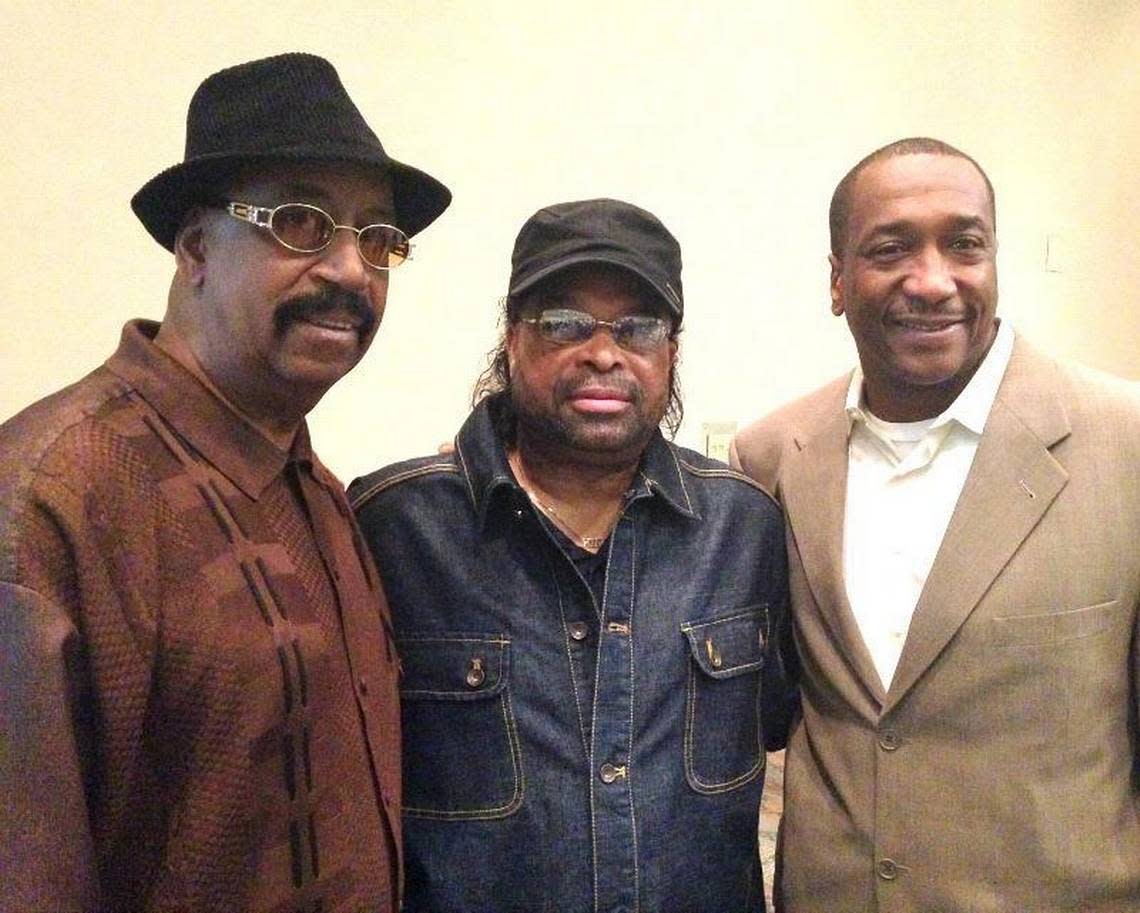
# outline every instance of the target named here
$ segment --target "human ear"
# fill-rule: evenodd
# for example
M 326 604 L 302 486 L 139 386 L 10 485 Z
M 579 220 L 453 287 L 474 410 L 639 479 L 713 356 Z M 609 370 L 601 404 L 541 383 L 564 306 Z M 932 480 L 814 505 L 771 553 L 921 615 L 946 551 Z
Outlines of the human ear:
M 204 211 L 199 207 L 190 211 L 184 219 L 175 237 L 174 250 L 177 273 L 190 285 L 197 288 L 203 284 L 205 279 L 206 251 L 206 231 L 203 216 Z
M 512 323 L 507 327 L 505 339 L 505 349 L 507 357 L 508 369 L 508 376 L 513 377 L 515 360 L 515 350 L 519 342 L 518 323 Z
M 829 254 L 828 259 L 830 266 L 830 283 L 831 311 L 836 317 L 844 314 L 844 307 L 842 301 L 843 286 L 842 269 L 842 261 L 834 254 Z

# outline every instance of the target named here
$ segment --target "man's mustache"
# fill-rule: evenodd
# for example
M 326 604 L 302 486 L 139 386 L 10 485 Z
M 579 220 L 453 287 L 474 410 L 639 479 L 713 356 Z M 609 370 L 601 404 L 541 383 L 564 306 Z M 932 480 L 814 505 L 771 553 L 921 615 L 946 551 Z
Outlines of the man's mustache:
M 587 372 L 581 372 L 570 377 L 556 382 L 553 391 L 557 399 L 568 400 L 585 388 L 602 389 L 612 392 L 616 398 L 624 399 L 638 405 L 644 397 L 644 389 L 634 380 L 627 377 L 600 376 Z
M 274 314 L 274 327 L 277 335 L 282 335 L 291 323 L 333 312 L 339 312 L 349 315 L 358 323 L 357 329 L 358 335 L 362 340 L 371 334 L 376 322 L 374 311 L 363 297 L 339 287 L 330 287 L 316 293 L 297 296 L 286 300 L 279 305 Z

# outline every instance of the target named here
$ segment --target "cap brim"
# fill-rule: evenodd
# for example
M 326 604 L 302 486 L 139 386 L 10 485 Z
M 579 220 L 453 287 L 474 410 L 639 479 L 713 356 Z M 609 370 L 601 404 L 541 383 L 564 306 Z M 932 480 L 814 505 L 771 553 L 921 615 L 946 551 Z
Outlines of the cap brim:
M 452 199 L 451 191 L 438 180 L 418 169 L 389 158 L 383 160 L 343 154 L 315 155 L 310 149 L 293 154 L 278 152 L 271 155 L 206 155 L 168 168 L 146 183 L 131 199 L 132 209 L 154 239 L 165 248 L 172 251 L 177 231 L 187 211 L 194 206 L 209 202 L 217 187 L 240 168 L 249 164 L 280 162 L 347 162 L 373 168 L 390 178 L 398 227 L 411 237 L 421 231 L 445 211 Z
M 652 288 L 666 305 L 671 313 L 680 320 L 683 312 L 681 306 L 675 299 L 675 295 L 651 277 L 635 263 L 616 255 L 595 251 L 573 253 L 552 262 L 512 284 L 507 292 L 511 296 L 521 294 L 548 278 L 573 266 L 584 264 L 599 264 L 613 266 L 634 274 Z

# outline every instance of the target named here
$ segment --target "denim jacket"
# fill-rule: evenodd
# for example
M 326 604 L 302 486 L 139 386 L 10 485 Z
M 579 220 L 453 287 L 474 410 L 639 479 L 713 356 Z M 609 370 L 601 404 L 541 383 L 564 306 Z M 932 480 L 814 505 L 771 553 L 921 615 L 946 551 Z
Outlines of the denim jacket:
M 786 691 L 773 641 L 784 620 L 786 565 L 783 516 L 772 498 L 746 477 L 654 434 L 608 543 L 604 597 L 600 605 L 514 478 L 484 400 L 457 435 L 455 453 L 398 463 L 354 482 L 348 491 L 386 586 L 401 655 L 407 911 L 445 913 L 508 911 L 576 913 L 731 913 L 764 910 L 757 830 L 766 747 L 778 748 L 784 722 Z

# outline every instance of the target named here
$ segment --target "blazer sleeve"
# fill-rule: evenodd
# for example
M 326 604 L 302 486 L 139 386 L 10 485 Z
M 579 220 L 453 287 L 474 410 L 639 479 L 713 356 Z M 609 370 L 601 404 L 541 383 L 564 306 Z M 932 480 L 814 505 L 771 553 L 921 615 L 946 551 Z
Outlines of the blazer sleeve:
M 772 614 L 762 684 L 764 698 L 761 713 L 765 749 L 775 751 L 785 747 L 791 731 L 800 715 L 800 663 L 794 640 L 791 611 L 787 593 L 787 548 L 781 550 L 781 600 Z M 771 492 L 776 491 L 779 450 L 762 422 L 737 434 L 730 443 L 729 462 L 733 468 L 751 477 Z
M 1134 706 L 1129 721 L 1131 732 L 1133 751 L 1133 770 L 1140 770 L 1140 713 L 1140 601 L 1133 609 L 1132 657 L 1131 676 L 1131 693 Z

